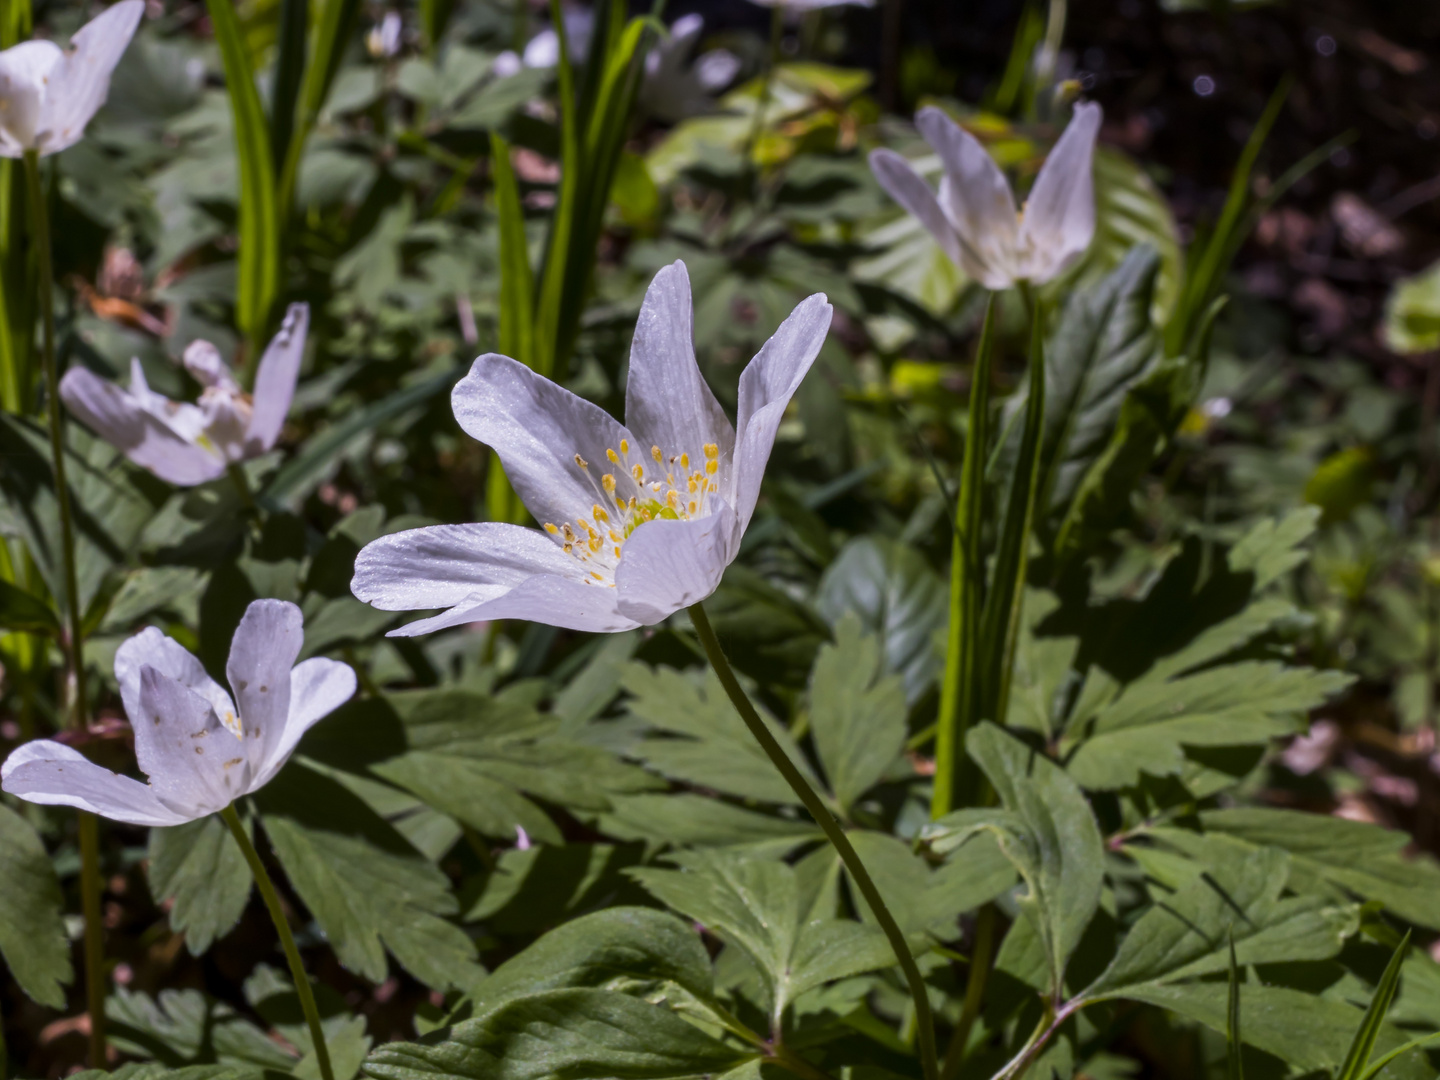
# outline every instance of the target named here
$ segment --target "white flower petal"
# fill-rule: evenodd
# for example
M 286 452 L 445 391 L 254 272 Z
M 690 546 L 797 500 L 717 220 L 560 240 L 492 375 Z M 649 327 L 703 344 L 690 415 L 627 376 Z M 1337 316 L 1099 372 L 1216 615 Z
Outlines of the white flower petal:
M 51 154 L 67 148 L 80 140 L 89 121 L 104 103 L 108 94 L 111 75 L 130 42 L 145 10 L 144 0 L 121 0 L 88 23 L 73 35 L 70 50 L 57 72 L 46 111 L 47 134 L 43 144 L 44 154 Z
M 640 449 L 628 430 L 597 405 L 580 398 L 510 358 L 493 353 L 480 356 L 452 393 L 452 409 L 461 427 L 474 438 L 492 447 L 499 454 L 509 481 L 537 520 L 559 524 L 586 515 L 598 500 L 601 475 L 613 471 L 605 456 L 607 449 L 618 450 L 622 440 L 630 439 L 632 459 L 649 462 L 648 452 L 642 459 L 634 456 Z M 574 460 L 577 453 L 589 468 L 581 469 Z
M 65 58 L 61 49 L 51 41 L 35 40 L 23 42 L 0 53 L 0 156 L 16 158 L 23 156 L 25 150 L 38 148 L 46 121 L 46 97 L 54 93 L 53 80 L 62 72 Z
M 253 410 L 246 435 L 247 454 L 257 455 L 273 447 L 287 417 L 294 394 L 307 336 L 309 316 L 308 304 L 291 304 L 281 327 L 267 348 L 257 369 L 254 385 Z
M 678 261 L 659 270 L 647 291 L 633 336 L 626 391 L 626 425 L 639 439 L 645 465 L 650 464 L 649 449 L 657 444 L 666 457 L 686 452 L 697 457 L 705 443 L 717 443 L 722 459 L 728 459 L 734 447 L 735 432 L 700 372 L 693 349 L 693 313 L 690 283 L 684 262 Z
M 587 632 L 615 632 L 635 628 L 639 623 L 619 613 L 617 606 L 617 589 L 599 583 L 588 585 L 581 581 L 549 575 L 533 576 L 498 597 L 475 604 L 461 604 L 442 615 L 412 623 L 391 632 L 388 636 L 413 636 L 467 623 L 500 619 L 519 619 Z
M 494 596 L 537 574 L 580 577 L 579 564 L 539 530 L 501 523 L 480 523 L 464 525 L 444 525 L 404 531 L 374 540 L 358 554 L 351 586 L 355 597 L 382 610 L 412 610 L 453 606 L 471 599 L 484 587 L 499 587 Z
M 122 643 L 115 654 L 114 669 L 126 714 L 133 727 L 140 727 L 138 719 L 141 715 L 141 671 L 147 665 L 190 689 L 208 702 L 222 722 L 238 733 L 239 725 L 234 704 L 225 689 L 209 676 L 200 661 L 179 644 L 154 627 L 148 627 Z
M 185 438 L 144 408 L 141 402 L 116 386 L 83 368 L 76 367 L 69 370 L 61 380 L 60 393 L 69 410 L 97 434 L 120 450 L 131 460 L 167 482 L 181 486 L 191 486 L 214 479 L 225 471 L 225 461 Z
M 1017 212 L 1009 182 L 992 157 L 976 139 L 937 108 L 927 107 L 916 115 L 917 128 L 940 156 L 945 172 L 937 199 L 955 228 L 965 257 L 960 266 L 991 290 L 1012 285 L 1012 268 L 1017 236 Z
M 4 791 L 35 804 L 70 806 L 115 820 L 142 826 L 174 826 L 194 819 L 164 806 L 149 786 L 96 765 L 72 748 L 49 740 L 37 740 L 24 745 L 11 754 L 0 771 Z
M 271 779 L 288 760 L 304 733 L 317 722 L 348 701 L 355 693 L 357 682 L 355 671 L 347 664 L 323 658 L 312 658 L 296 666 L 290 673 L 290 710 L 281 737 L 251 783 L 250 790 L 257 790 Z
M 912 167 L 904 157 L 889 149 L 877 149 L 870 154 L 871 169 L 882 188 L 902 207 L 919 221 L 953 263 L 970 273 L 971 260 L 964 251 L 954 226 L 946 215 L 929 185 Z
M 1093 238 L 1096 223 L 1093 172 L 1093 154 L 1102 119 L 1102 111 L 1098 103 L 1077 104 L 1071 121 L 1042 167 L 1028 198 L 1019 238 L 1020 249 L 1028 256 L 1028 278 L 1038 284 L 1052 279 L 1079 258 Z
M 616 574 L 619 614 L 646 626 L 658 623 L 681 608 L 700 602 L 716 590 L 725 569 L 738 553 L 741 534 L 736 515 L 729 506 L 720 501 L 714 514 L 694 520 L 658 519 L 639 526 L 627 541 Z
M 166 805 L 193 818 L 222 809 L 247 790 L 252 771 L 244 742 L 217 717 L 209 702 L 177 681 L 148 665 L 141 668 L 140 710 L 129 718 L 135 734 L 136 762 L 149 779 L 151 791 Z
M 830 327 L 833 311 L 824 294 L 814 294 L 798 305 L 742 373 L 739 385 L 737 425 L 740 432 L 733 463 L 733 504 L 742 532 L 748 527 L 759 493 L 761 481 L 785 409 L 820 351 Z
M 290 711 L 291 671 L 303 643 L 303 620 L 299 607 L 289 602 L 262 598 L 249 604 L 234 634 L 227 663 L 226 674 L 237 703 L 248 754 L 256 764 L 268 761 L 282 739 Z

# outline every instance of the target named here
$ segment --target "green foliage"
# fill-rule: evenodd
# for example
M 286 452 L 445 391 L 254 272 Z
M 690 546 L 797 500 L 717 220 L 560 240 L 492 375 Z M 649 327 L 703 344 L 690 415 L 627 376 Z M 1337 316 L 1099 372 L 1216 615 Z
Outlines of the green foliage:
M 24 819 L 6 807 L 0 806 L 0 953 L 17 983 L 32 999 L 53 1008 L 62 1008 L 65 999 L 62 987 L 72 979 L 70 954 L 62 916 L 62 897 L 56 877 L 40 838 Z
M 237 923 L 251 895 L 253 879 L 242 853 L 219 818 L 211 816 L 181 826 L 151 829 L 148 854 L 150 887 L 157 899 L 173 900 L 169 918 L 172 929 L 185 934 L 186 944 L 193 955 L 200 955 Z M 246 826 L 253 833 L 253 821 Z

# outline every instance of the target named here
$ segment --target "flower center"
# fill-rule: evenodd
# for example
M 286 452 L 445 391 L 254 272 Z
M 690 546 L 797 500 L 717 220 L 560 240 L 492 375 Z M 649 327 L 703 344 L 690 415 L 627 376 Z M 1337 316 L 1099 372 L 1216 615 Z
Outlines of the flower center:
M 579 517 L 572 523 L 545 523 L 544 529 L 587 569 L 587 581 L 614 586 L 614 573 L 622 556 L 625 541 L 641 524 L 658 519 L 689 520 L 708 516 L 708 495 L 719 490 L 719 446 L 713 443 L 703 445 L 703 458 L 693 461 L 688 453 L 668 455 L 657 445 L 650 447 L 648 462 L 642 453 L 632 453 L 628 440 L 622 439 L 618 448 L 605 449 L 609 469 L 597 477 L 590 464 L 576 452 L 574 459 L 577 468 L 583 473 L 597 496 L 590 518 Z

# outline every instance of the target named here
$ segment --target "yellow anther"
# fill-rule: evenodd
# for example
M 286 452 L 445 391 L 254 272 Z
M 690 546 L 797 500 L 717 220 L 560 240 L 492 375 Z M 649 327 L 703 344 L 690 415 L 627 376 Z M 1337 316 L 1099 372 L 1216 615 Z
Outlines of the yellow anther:
M 573 546 L 570 542 L 563 545 L 563 549 L 566 554 L 574 554 Z
M 637 484 L 643 481 L 643 471 L 642 466 L 637 463 L 632 469 L 631 472 L 634 479 Z
M 678 509 L 679 503 L 679 493 L 672 489 L 666 494 L 666 504 L 672 509 Z
M 622 539 L 615 531 L 611 530 L 607 533 L 609 539 L 618 544 L 622 542 Z
M 680 457 L 680 463 L 683 469 L 689 469 L 689 462 L 688 453 L 682 453 Z
M 568 523 L 563 526 L 563 535 L 567 541 L 574 541 L 575 535 L 569 524 Z
M 606 455 L 609 461 L 613 464 L 619 464 L 620 459 L 614 450 L 607 448 Z
M 718 482 L 712 479 L 709 483 L 709 491 L 714 492 L 718 492 Z
M 687 485 L 689 493 L 694 494 L 698 488 L 699 478 L 693 475 L 688 478 Z
M 622 455 L 628 455 L 628 440 L 622 439 L 620 443 L 620 451 Z
M 691 516 L 695 515 L 698 510 L 697 502 L 693 500 L 688 503 L 688 511 Z
M 663 459 L 662 453 L 660 447 L 657 445 L 652 445 L 651 451 L 651 455 L 657 464 L 662 463 Z
M 596 503 L 592 508 L 593 515 L 598 522 L 608 522 L 609 518 L 607 512 Z
M 592 552 L 598 552 L 603 545 L 603 543 L 598 536 L 591 536 L 588 542 L 588 546 Z
M 719 449 L 717 444 L 711 443 L 703 445 L 705 458 L 712 460 L 718 458 Z
M 560 531 L 553 523 L 545 523 L 544 527 L 547 532 L 553 535 L 559 535 Z
M 712 458 L 705 463 L 705 474 L 713 476 L 718 470 L 718 461 Z
M 612 494 L 615 490 L 616 482 L 613 474 L 606 473 L 602 477 L 602 485 L 607 494 Z
M 613 548 L 615 555 L 617 559 L 621 557 L 621 549 L 618 545 Z
M 666 473 L 666 483 L 674 487 L 675 482 L 673 473 Z
M 603 581 L 603 576 L 599 573 L 595 571 L 591 571 L 591 577 L 598 581 Z
M 578 467 L 582 469 L 588 468 L 588 463 L 576 452 L 574 459 Z

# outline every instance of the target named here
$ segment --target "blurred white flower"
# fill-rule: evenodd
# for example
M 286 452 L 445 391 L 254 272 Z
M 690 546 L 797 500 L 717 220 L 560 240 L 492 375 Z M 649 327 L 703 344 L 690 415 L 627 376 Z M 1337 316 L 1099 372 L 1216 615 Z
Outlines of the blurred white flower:
M 370 29 L 366 37 L 366 48 L 372 58 L 381 59 L 394 57 L 401 49 L 403 25 L 400 14 L 395 11 L 387 11 L 380 22 Z
M 939 156 L 945 170 L 937 195 L 902 156 L 888 149 L 875 150 L 870 157 L 872 169 L 881 186 L 924 225 L 944 251 L 966 274 L 990 289 L 1004 289 L 1024 280 L 1038 284 L 1052 279 L 1076 261 L 1092 240 L 1095 229 L 1095 202 L 1092 169 L 1093 155 L 1102 115 L 1099 105 L 1089 103 L 1076 106 L 1072 119 L 1042 167 L 1022 211 L 1017 213 L 1010 182 L 980 143 L 937 108 L 925 108 L 916 116 L 917 127 Z
M 233 637 L 226 673 L 235 697 L 208 676 L 198 659 L 153 626 L 122 643 L 115 657 L 115 675 L 134 734 L 138 766 L 149 778 L 148 785 L 94 764 L 73 748 L 51 740 L 30 741 L 12 752 L 0 769 L 0 785 L 8 793 L 36 804 L 72 806 L 119 821 L 145 826 L 174 826 L 217 812 L 267 783 L 289 759 L 304 732 L 350 698 L 356 689 L 356 675 L 348 665 L 319 657 L 294 665 L 304 639 L 300 608 L 277 599 L 251 602 Z
M 757 502 L 762 477 L 783 413 L 825 340 L 833 311 L 821 293 L 802 301 L 739 378 L 738 427 L 733 427 L 701 376 L 693 351 L 691 290 L 683 262 L 661 269 L 647 292 L 633 339 L 626 397 L 626 427 L 600 408 L 502 355 L 482 355 L 451 395 L 456 418 L 467 433 L 496 449 L 509 481 L 545 531 L 501 523 L 433 526 L 389 535 L 367 545 L 357 557 L 352 592 L 381 610 L 450 609 L 391 632 L 410 636 L 485 619 L 524 619 L 585 631 L 611 632 L 656 623 L 711 594 L 736 554 Z
M 518 54 L 512 50 L 505 50 L 496 56 L 492 63 L 491 72 L 496 78 L 502 79 L 511 77 L 519 73 L 523 68 L 523 62 Z
M 566 8 L 562 16 L 566 35 L 568 51 L 572 64 L 579 66 L 587 53 L 595 22 L 593 11 L 588 8 Z M 524 66 L 534 68 L 550 68 L 559 64 L 559 43 L 558 36 L 553 28 L 545 28 L 528 42 L 523 53 Z
M 193 486 L 219 477 L 230 464 L 261 455 L 275 445 L 293 398 L 308 327 L 308 305 L 292 304 L 281 327 L 264 354 L 256 372 L 254 396 L 244 393 L 214 346 L 201 340 L 188 346 L 182 359 L 187 370 L 204 387 L 197 405 L 174 402 L 148 388 L 139 360 L 132 360 L 130 389 L 126 391 L 81 367 L 72 367 L 60 381 L 60 394 L 67 407 L 92 430 L 159 478 L 180 486 Z
M 134 34 L 145 9 L 144 0 L 121 0 L 74 33 L 68 51 L 47 40 L 26 41 L 0 52 L 0 156 L 18 158 L 33 149 L 43 157 L 63 150 L 79 142 L 88 123 L 106 100 L 111 75 Z
M 739 58 L 726 50 L 718 49 L 702 54 L 693 64 L 689 61 L 704 29 L 703 16 L 691 13 L 676 20 L 670 29 L 669 37 L 657 43 L 646 56 L 646 71 L 639 98 L 642 109 L 663 121 L 674 122 L 713 110 L 714 104 L 711 95 L 727 86 L 733 81 L 741 66 Z

